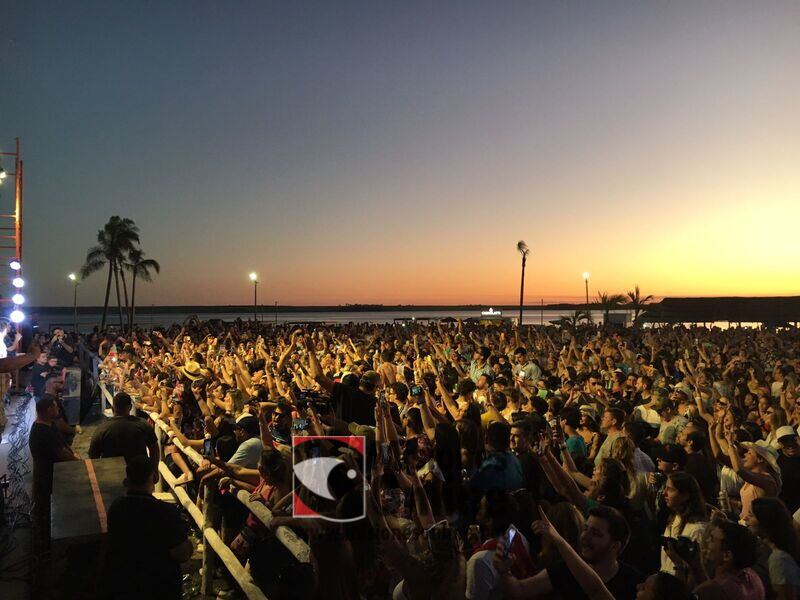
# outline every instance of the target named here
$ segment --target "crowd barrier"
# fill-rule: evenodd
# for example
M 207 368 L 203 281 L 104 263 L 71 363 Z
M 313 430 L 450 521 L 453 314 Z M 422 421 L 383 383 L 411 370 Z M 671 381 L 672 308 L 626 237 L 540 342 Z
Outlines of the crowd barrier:
M 160 419 L 158 413 L 153 412 L 148 414 L 155 424 L 160 458 L 156 488 L 157 492 L 165 492 L 167 487 L 176 499 L 192 518 L 202 533 L 204 546 L 202 564 L 201 593 L 212 596 L 213 573 L 219 561 L 224 566 L 249 600 L 267 600 L 265 594 L 254 582 L 250 574 L 225 543 L 219 531 L 223 527 L 213 499 L 214 488 L 206 486 L 202 512 L 191 499 L 181 485 L 176 485 L 176 479 L 163 460 L 164 456 L 165 438 L 169 444 L 173 445 L 193 464 L 198 467 L 204 462 L 204 457 L 193 448 L 184 445 L 176 438 L 169 435 L 171 431 L 167 423 Z M 274 531 L 276 537 L 299 562 L 310 563 L 310 547 L 288 527 L 281 526 Z M 250 501 L 250 494 L 246 489 L 236 489 L 235 497 L 267 527 L 274 516 L 264 504 Z M 104 383 L 100 382 L 99 386 L 102 394 L 103 405 L 113 406 L 113 396 Z

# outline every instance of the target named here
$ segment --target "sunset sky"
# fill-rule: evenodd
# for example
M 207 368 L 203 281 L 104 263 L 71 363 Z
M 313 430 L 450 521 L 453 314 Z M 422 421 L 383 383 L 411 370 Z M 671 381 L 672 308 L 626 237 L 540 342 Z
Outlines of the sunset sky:
M 79 269 L 97 231 L 112 214 L 130 217 L 140 225 L 143 249 L 164 267 L 156 282 L 138 289 L 141 304 L 246 304 L 253 298 L 248 272 L 259 272 L 259 296 L 265 303 L 298 304 L 379 303 L 514 303 L 519 293 L 518 239 L 530 244 L 526 301 L 583 298 L 582 271 L 591 272 L 590 291 L 624 292 L 636 285 L 655 295 L 796 295 L 800 287 L 800 1 L 637 2 L 571 1 L 447 2 L 269 2 L 263 0 L 7 2 L 0 26 L 0 147 L 7 152 L 19 135 L 25 160 L 24 265 L 30 304 L 71 305 L 73 291 L 65 274 Z M 101 305 L 105 276 L 99 273 L 80 286 L 80 303 Z M 0 190 L 3 207 L 12 202 L 8 182 Z

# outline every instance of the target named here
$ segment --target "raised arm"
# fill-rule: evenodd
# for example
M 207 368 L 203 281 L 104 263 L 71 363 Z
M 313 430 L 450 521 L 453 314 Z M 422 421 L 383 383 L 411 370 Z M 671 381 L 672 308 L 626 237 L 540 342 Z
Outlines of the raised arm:
M 320 386 L 328 392 L 331 393 L 335 385 L 335 382 L 324 374 L 321 367 L 314 348 L 310 343 L 308 339 L 304 337 L 303 340 L 308 355 L 309 365 L 309 374 Z

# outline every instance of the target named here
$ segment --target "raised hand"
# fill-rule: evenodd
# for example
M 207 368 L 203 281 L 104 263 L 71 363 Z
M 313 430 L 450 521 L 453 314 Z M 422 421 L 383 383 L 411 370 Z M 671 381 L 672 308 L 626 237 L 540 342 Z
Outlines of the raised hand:
M 539 535 L 552 541 L 559 539 L 560 535 L 549 520 L 544 510 L 540 504 L 538 508 L 540 516 L 540 520 L 534 521 L 531 526 L 531 530 L 535 535 Z

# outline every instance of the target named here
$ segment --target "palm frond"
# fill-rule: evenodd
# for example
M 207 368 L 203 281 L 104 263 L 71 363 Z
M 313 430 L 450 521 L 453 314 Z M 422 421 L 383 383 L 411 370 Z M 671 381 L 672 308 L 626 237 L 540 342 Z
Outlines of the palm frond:
M 516 246 L 516 247 L 519 253 L 524 257 L 525 257 L 529 254 L 530 250 L 528 246 L 525 241 L 519 240 Z
M 106 266 L 106 260 L 96 260 L 94 261 L 88 261 L 81 267 L 79 271 L 81 279 L 84 279 L 88 277 L 97 272 Z

